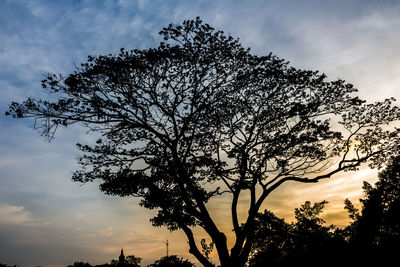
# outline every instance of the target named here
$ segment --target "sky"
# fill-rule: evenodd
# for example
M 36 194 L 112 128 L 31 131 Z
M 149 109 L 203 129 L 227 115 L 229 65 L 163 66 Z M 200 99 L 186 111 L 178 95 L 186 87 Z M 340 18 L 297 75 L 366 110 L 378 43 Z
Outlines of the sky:
M 192 259 L 183 234 L 152 227 L 149 221 L 153 212 L 140 208 L 136 199 L 105 196 L 99 191 L 96 183 L 82 185 L 71 181 L 71 176 L 77 166 L 76 161 L 78 154 L 75 144 L 93 142 L 94 137 L 78 126 L 60 130 L 50 144 L 32 128 L 34 120 L 15 120 L 3 115 L 12 101 L 21 101 L 29 97 L 43 98 L 40 83 L 47 72 L 66 74 L 71 72 L 90 55 L 114 54 L 122 47 L 128 49 L 156 47 L 161 40 L 158 32 L 170 23 L 178 24 L 187 19 L 193 19 L 197 16 L 217 29 L 239 38 L 244 47 L 250 47 L 253 54 L 264 55 L 270 52 L 289 61 L 292 66 L 304 69 L 318 70 L 327 74 L 329 80 L 341 78 L 355 85 L 361 97 L 370 102 L 390 97 L 400 98 L 400 1 L 336 0 L 293 0 L 289 1 L 247 0 L 162 1 L 130 0 L 110 1 L 94 0 L 89 1 L 65 0 L 0 0 L 0 263 L 28 266 L 65 266 L 81 260 L 95 264 L 105 263 L 117 258 L 123 246 L 126 255 L 143 257 L 144 266 L 165 255 L 165 241 L 169 239 L 169 253 Z M 362 181 L 376 182 L 376 171 L 363 167 L 359 172 L 336 175 L 331 179 L 314 185 L 288 184 L 273 193 L 263 206 L 290 221 L 296 208 L 307 200 L 316 201 L 329 200 L 324 216 L 327 222 L 343 226 L 348 222 L 343 201 L 348 198 L 356 202 L 361 196 Z M 222 199 L 209 205 L 215 220 L 223 224 L 228 211 L 220 204 L 227 200 Z M 232 227 L 225 224 L 222 228 L 228 231 Z

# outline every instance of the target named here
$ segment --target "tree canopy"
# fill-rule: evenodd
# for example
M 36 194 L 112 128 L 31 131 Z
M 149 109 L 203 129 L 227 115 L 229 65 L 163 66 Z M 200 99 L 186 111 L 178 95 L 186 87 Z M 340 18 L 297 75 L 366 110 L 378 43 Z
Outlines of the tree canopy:
M 318 72 L 293 68 L 284 60 L 274 55 L 259 56 L 242 47 L 239 40 L 213 28 L 198 19 L 185 21 L 180 25 L 171 24 L 160 32 L 164 40 L 157 48 L 126 50 L 122 49 L 118 55 L 92 56 L 73 73 L 66 76 L 50 74 L 42 81 L 42 87 L 54 100 L 28 99 L 21 103 L 12 103 L 7 114 L 20 118 L 35 118 L 35 127 L 50 140 L 59 126 L 69 126 L 77 123 L 102 136 L 93 144 L 77 144 L 83 154 L 79 160 L 81 168 L 74 173 L 73 180 L 79 182 L 101 181 L 100 189 L 107 194 L 140 197 L 142 207 L 158 210 L 158 214 L 152 219 L 153 225 L 183 230 L 187 237 L 191 253 L 205 266 L 214 266 L 200 250 L 191 228 L 201 226 L 212 239 L 222 266 L 243 266 L 247 260 L 254 240 L 255 219 L 263 202 L 276 188 L 289 181 L 314 183 L 343 171 L 355 171 L 363 163 L 369 161 L 372 167 L 379 167 L 398 143 L 399 130 L 386 130 L 381 126 L 399 119 L 399 110 L 390 99 L 368 105 L 355 95 L 356 88 L 342 80 L 327 81 L 325 75 Z M 232 225 L 236 239 L 232 248 L 228 248 L 226 236 L 212 218 L 206 204 L 214 197 L 229 193 Z M 248 216 L 242 223 L 238 217 L 238 202 L 243 193 L 249 193 Z M 332 117 L 339 121 L 335 128 L 331 121 Z

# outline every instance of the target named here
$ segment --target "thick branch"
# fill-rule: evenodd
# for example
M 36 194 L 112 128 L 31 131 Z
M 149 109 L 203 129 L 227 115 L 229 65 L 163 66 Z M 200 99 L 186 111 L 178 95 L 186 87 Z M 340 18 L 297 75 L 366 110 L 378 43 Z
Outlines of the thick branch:
M 213 265 L 199 250 L 197 246 L 192 232 L 189 227 L 188 227 L 184 224 L 180 224 L 181 229 L 184 231 L 188 239 L 189 247 L 189 253 L 190 253 L 196 257 L 199 261 L 202 264 L 206 267 L 214 267 L 214 263 Z

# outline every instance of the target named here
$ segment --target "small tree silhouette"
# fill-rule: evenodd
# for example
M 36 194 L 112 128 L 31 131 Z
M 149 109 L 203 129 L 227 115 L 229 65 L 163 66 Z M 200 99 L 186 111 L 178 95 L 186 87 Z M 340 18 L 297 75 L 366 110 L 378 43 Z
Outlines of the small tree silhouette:
M 194 265 L 190 262 L 187 260 L 183 260 L 183 258 L 179 258 L 175 255 L 170 255 L 172 256 L 165 256 L 158 260 L 157 260 L 152 264 L 148 265 L 148 267 L 193 267 Z
M 317 266 L 328 260 L 330 264 L 341 264 L 346 257 L 345 250 L 347 245 L 341 231 L 333 225 L 329 226 L 324 226 L 324 221 L 320 216 L 327 201 L 316 202 L 312 206 L 311 202 L 307 201 L 299 208 L 295 208 L 295 214 L 296 222 L 289 224 L 282 219 L 277 217 L 271 212 L 267 210 L 257 218 L 257 230 L 256 234 L 257 238 L 252 250 L 252 255 L 250 261 L 250 266 L 254 267 L 263 266 L 293 266 L 298 265 L 313 266 Z
M 129 255 L 127 256 L 126 257 L 126 262 L 128 266 L 135 267 L 140 267 L 140 264 L 142 260 L 142 258 L 134 256 L 135 255 Z

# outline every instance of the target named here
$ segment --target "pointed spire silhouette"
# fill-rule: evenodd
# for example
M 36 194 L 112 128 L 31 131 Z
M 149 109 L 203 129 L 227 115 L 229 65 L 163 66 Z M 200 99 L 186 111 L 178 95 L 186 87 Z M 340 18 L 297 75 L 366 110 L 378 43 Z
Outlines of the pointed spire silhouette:
M 119 257 L 119 263 L 121 264 L 125 263 L 125 257 L 123 253 L 123 247 L 121 247 L 121 255 Z

